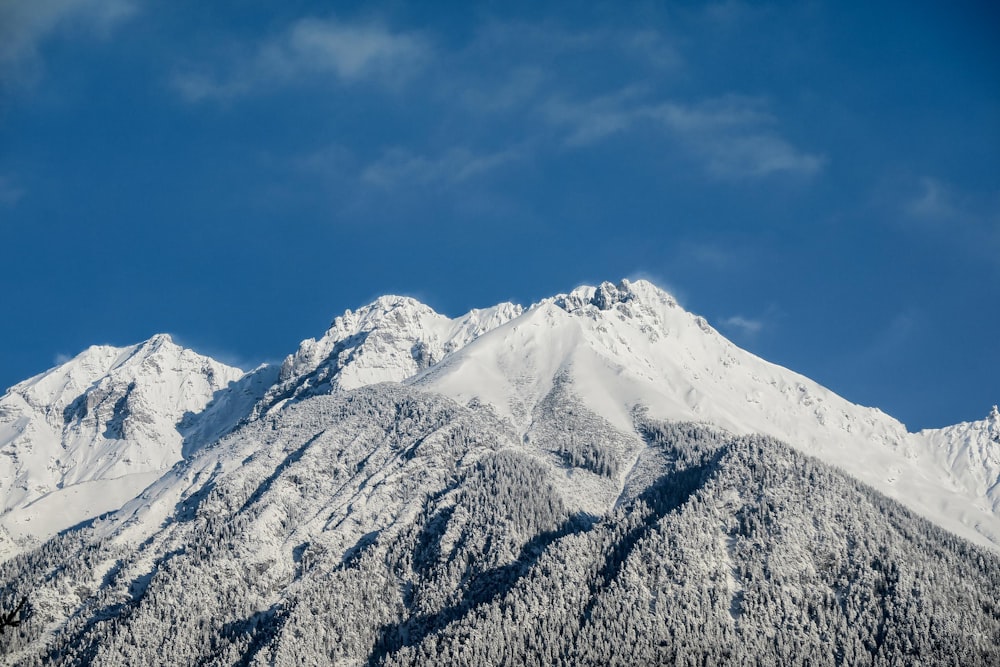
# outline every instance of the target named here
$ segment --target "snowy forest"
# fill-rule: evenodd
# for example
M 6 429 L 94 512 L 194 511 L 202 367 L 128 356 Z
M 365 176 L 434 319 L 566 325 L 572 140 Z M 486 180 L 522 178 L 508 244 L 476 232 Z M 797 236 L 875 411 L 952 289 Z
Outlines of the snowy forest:
M 459 403 L 394 383 L 367 387 L 340 396 L 314 395 L 246 425 L 191 458 L 119 512 L 65 532 L 36 550 L 0 564 L 0 609 L 11 622 L 0 635 L 0 660 L 19 665 L 510 665 L 1000 665 L 1000 558 L 937 527 L 854 479 L 767 436 L 734 436 L 706 425 L 656 422 L 637 409 L 631 438 L 580 405 L 559 383 L 537 408 L 532 433 L 521 438 L 487 406 Z M 616 490 L 606 512 L 587 511 L 580 490 Z

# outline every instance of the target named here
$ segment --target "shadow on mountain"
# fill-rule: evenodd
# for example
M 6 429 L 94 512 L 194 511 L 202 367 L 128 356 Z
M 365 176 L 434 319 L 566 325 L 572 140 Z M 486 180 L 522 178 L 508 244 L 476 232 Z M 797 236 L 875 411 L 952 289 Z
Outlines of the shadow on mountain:
M 272 366 L 263 366 L 246 374 L 239 381 L 232 381 L 224 388 L 215 391 L 212 398 L 201 412 L 186 411 L 176 427 L 183 439 L 181 452 L 182 458 L 187 459 L 198 449 L 215 441 L 226 435 L 244 422 L 252 413 L 255 407 L 277 379 L 280 369 Z
M 474 574 L 469 581 L 462 599 L 456 604 L 432 615 L 420 615 L 399 623 L 385 626 L 381 629 L 373 651 L 367 663 L 369 667 L 374 667 L 384 662 L 386 657 L 405 647 L 418 645 L 427 636 L 441 630 L 451 623 L 462 618 L 479 605 L 488 604 L 495 599 L 507 594 L 534 565 L 552 543 L 566 536 L 590 530 L 596 521 L 592 516 L 580 513 L 573 516 L 556 529 L 539 534 L 525 544 L 515 560 L 507 565 Z
M 271 474 L 262 481 L 242 506 L 239 511 L 241 513 L 245 511 L 262 497 L 271 487 L 276 480 L 292 465 L 299 461 L 310 447 L 324 432 L 321 432 L 314 435 L 299 447 L 287 455 Z
M 341 370 L 355 359 L 361 347 L 372 331 L 361 331 L 338 342 L 320 365 L 309 373 L 283 384 L 280 392 L 268 396 L 267 404 L 263 406 L 264 412 L 283 400 L 293 400 L 298 401 L 313 395 L 331 393 L 333 380 L 338 376 Z M 346 353 L 346 359 L 339 358 Z
M 638 496 L 631 511 L 642 511 L 643 506 L 647 509 L 641 523 L 618 539 L 607 553 L 603 564 L 590 586 L 590 597 L 581 615 L 581 623 L 589 622 L 594 607 L 600 595 L 620 573 L 625 563 L 640 541 L 650 534 L 660 519 L 683 506 L 717 468 L 720 461 L 726 452 L 724 448 L 715 451 L 707 462 L 682 469 L 663 475 Z
M 273 639 L 279 635 L 283 622 L 283 616 L 279 614 L 280 605 L 276 604 L 265 610 L 253 613 L 249 618 L 224 624 L 220 632 L 221 636 L 232 642 L 236 643 L 243 640 L 247 645 L 240 660 L 233 664 L 237 667 L 246 667 L 252 664 L 258 653 Z

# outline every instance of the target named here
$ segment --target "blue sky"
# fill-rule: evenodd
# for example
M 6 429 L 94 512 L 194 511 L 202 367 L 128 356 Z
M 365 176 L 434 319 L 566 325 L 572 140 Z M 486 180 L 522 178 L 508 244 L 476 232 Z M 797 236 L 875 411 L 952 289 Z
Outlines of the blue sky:
M 156 0 L 0 1 L 0 384 L 7 387 L 94 343 L 131 344 L 164 330 L 195 349 L 244 366 L 282 359 L 303 338 L 321 334 L 333 316 L 383 293 L 409 293 L 450 316 L 505 300 L 527 303 L 580 284 L 624 277 L 650 277 L 751 352 L 808 375 L 856 402 L 878 406 L 915 429 L 984 417 L 1000 394 L 1000 16 L 990 3 L 834 2 L 350 3 Z

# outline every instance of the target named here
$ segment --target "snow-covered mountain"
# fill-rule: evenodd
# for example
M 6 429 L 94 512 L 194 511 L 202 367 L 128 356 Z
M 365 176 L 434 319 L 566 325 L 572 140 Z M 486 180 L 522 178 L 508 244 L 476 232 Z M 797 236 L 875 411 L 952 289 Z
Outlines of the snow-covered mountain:
M 379 384 L 336 395 L 311 395 L 243 425 L 216 444 L 200 449 L 116 513 L 0 565 L 0 610 L 7 612 L 26 599 L 20 627 L 0 635 L 0 662 L 21 665 L 391 665 L 587 665 L 634 664 L 858 665 L 901 664 L 984 666 L 1000 661 L 1000 557 L 949 534 L 846 475 L 765 436 L 736 437 L 693 423 L 664 423 L 636 415 L 641 447 L 617 502 L 598 515 L 581 511 L 566 482 L 581 476 L 615 487 L 617 445 L 574 448 L 573 440 L 611 428 L 561 390 L 557 387 L 538 414 L 567 456 L 546 456 L 547 442 L 523 442 L 510 423 L 485 404 L 462 406 L 440 395 L 397 384 Z
M 410 298 L 388 296 L 336 318 L 323 337 L 307 340 L 278 368 L 264 366 L 246 374 L 181 348 L 162 335 L 132 348 L 92 348 L 64 365 L 12 388 L 0 401 L 1 501 L 10 557 L 36 540 L 105 511 L 120 508 L 0 564 L 0 613 L 28 595 L 32 611 L 15 635 L 0 635 L 0 649 L 12 663 L 187 664 L 608 664 L 612 656 L 632 655 L 637 663 L 679 663 L 692 655 L 737 663 L 894 664 L 916 655 L 924 664 L 994 664 L 1000 657 L 1000 559 L 966 541 L 1000 550 L 1000 413 L 979 422 L 914 433 L 877 409 L 857 406 L 805 377 L 741 350 L 648 281 L 577 287 L 528 307 L 504 304 L 451 319 Z
M 93 347 L 61 366 L 11 388 L 0 401 L 0 502 L 4 503 L 0 529 L 24 544 L 119 506 L 203 444 L 215 441 L 242 420 L 258 418 L 312 395 L 343 392 L 381 382 L 405 382 L 460 402 L 489 404 L 526 443 L 552 437 L 549 416 L 570 400 L 614 429 L 616 484 L 575 481 L 580 508 L 597 512 L 615 499 L 640 450 L 633 424 L 637 409 L 662 420 L 703 422 L 736 434 L 765 433 L 840 467 L 940 525 L 978 543 L 1000 549 L 1000 450 L 996 412 L 986 421 L 911 434 L 904 425 L 876 409 L 854 405 L 811 380 L 740 349 L 653 284 L 640 280 L 580 287 L 525 308 L 508 302 L 450 319 L 410 297 L 387 296 L 337 317 L 322 337 L 307 340 L 277 368 L 264 366 L 248 374 L 176 346 L 166 335 L 129 348 Z M 7 539 L 6 553 L 19 550 Z
M 304 395 L 346 390 L 386 381 L 400 382 L 437 363 L 447 355 L 463 347 L 479 336 L 519 316 L 524 308 L 507 302 L 482 310 L 477 309 L 452 320 L 410 297 L 384 296 L 355 312 L 350 310 L 337 317 L 322 338 L 304 340 L 295 353 L 288 356 L 282 365 L 278 383 L 269 393 L 264 405 L 268 408 L 289 398 L 300 398 Z
M 952 484 L 969 489 L 977 500 L 976 504 L 985 512 L 1000 513 L 1000 412 L 995 404 L 989 415 L 981 421 L 966 422 L 940 429 L 927 429 L 911 435 L 911 440 L 919 444 L 921 451 L 926 452 L 939 467 L 949 472 Z
M 143 343 L 128 347 L 95 346 L 53 369 L 9 388 L 0 400 L 0 537 L 6 538 L 0 550 L 13 551 L 91 517 L 116 509 L 180 460 L 183 447 L 193 447 L 199 442 L 194 415 L 202 412 L 215 396 L 241 381 L 244 372 L 178 346 L 166 335 L 157 335 Z
M 648 281 L 584 287 L 536 303 L 521 316 L 487 334 L 412 380 L 416 385 L 463 402 L 475 399 L 492 405 L 521 432 L 530 434 L 537 407 L 559 378 L 586 406 L 622 431 L 630 432 L 634 411 L 640 407 L 659 420 L 705 422 L 737 434 L 766 433 L 840 468 L 940 525 L 978 543 L 1000 549 L 1000 464 L 1000 446 L 989 439 L 990 427 L 981 423 L 910 435 L 903 424 L 879 410 L 855 405 L 804 376 L 763 360 L 731 343 L 700 317 L 683 310 L 671 296 Z

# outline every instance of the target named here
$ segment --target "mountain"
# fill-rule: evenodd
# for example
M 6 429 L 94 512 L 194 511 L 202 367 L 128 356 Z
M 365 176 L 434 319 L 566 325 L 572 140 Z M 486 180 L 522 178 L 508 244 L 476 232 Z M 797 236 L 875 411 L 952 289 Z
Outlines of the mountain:
M 941 469 L 947 471 L 947 482 L 954 487 L 966 489 L 973 502 L 974 510 L 966 510 L 966 524 L 981 520 L 978 512 L 995 515 L 1000 512 L 1000 412 L 995 404 L 989 414 L 984 420 L 962 423 L 940 429 L 927 429 L 911 435 L 911 440 L 918 443 L 922 452 Z M 995 532 L 983 528 L 984 534 L 988 535 L 993 545 L 1000 544 Z
M 56 368 L 13 386 L 0 399 L 0 460 L 0 532 L 6 539 L 0 549 L 13 552 L 90 517 L 118 508 L 181 459 L 183 447 L 194 447 L 199 438 L 185 431 L 194 416 L 212 402 L 214 396 L 239 382 L 245 373 L 178 346 L 166 335 L 158 335 L 143 343 L 128 347 L 94 346 Z
M 386 381 L 400 382 L 433 365 L 483 334 L 521 315 L 524 308 L 507 302 L 484 310 L 475 309 L 452 320 L 410 297 L 384 296 L 355 312 L 349 310 L 335 319 L 323 337 L 303 341 L 295 353 L 287 357 L 282 365 L 278 382 L 268 394 L 261 408 L 269 408 L 289 398 L 300 398 L 305 395 L 350 389 Z
M 130 349 L 94 348 L 65 365 L 13 388 L 2 400 L 5 435 L 31 420 L 79 447 L 78 464 L 64 489 L 109 489 L 131 476 L 150 475 L 111 511 L 0 563 L 0 613 L 30 599 L 20 627 L 0 636 L 0 652 L 10 664 L 744 664 L 995 664 L 1000 658 L 1000 563 L 996 504 L 1000 417 L 916 434 L 879 410 L 856 406 L 806 378 L 744 352 L 648 281 L 581 287 L 525 308 L 507 303 L 450 319 L 407 297 L 387 297 L 335 319 L 323 337 L 307 340 L 280 366 L 224 376 L 210 361 L 160 338 Z M 150 467 L 111 480 L 105 450 L 123 452 Z M 46 441 L 25 426 L 1 451 L 33 451 Z M 33 507 L 8 494 L 13 508 L 1 521 Z M 36 458 L 18 474 L 44 476 Z M 166 356 L 145 364 L 157 344 Z M 166 387 L 199 387 L 188 395 Z
M 25 595 L 32 609 L 15 632 L 0 636 L 0 648 L 10 664 L 405 665 L 807 664 L 811 665 L 936 664 L 992 665 L 1000 658 L 1000 557 L 949 534 L 849 476 L 766 436 L 736 436 L 697 424 L 663 423 L 637 413 L 634 427 L 642 447 L 616 501 L 599 516 L 575 510 L 564 483 L 576 476 L 603 476 L 526 445 L 509 423 L 484 404 L 465 407 L 439 395 L 396 384 L 378 384 L 338 395 L 313 395 L 239 429 L 183 462 L 120 511 L 0 565 L 0 605 L 9 610 Z M 611 428 L 592 415 L 582 415 L 594 428 Z
M 279 368 L 264 366 L 247 373 L 178 346 L 166 335 L 158 335 L 139 345 L 123 348 L 96 346 L 52 370 L 12 387 L 0 400 L 0 542 L 0 558 L 9 557 L 66 528 L 119 507 L 203 444 L 217 440 L 245 418 L 253 417 L 290 399 L 313 393 L 345 390 L 380 381 L 401 381 L 495 327 L 521 314 L 522 307 L 507 303 L 451 319 L 410 298 L 386 296 L 361 309 L 338 316 L 322 338 L 306 340 Z
M 736 434 L 767 434 L 840 468 L 942 526 L 980 544 L 1000 547 L 1000 515 L 994 501 L 1000 491 L 1000 447 L 980 434 L 996 431 L 973 425 L 939 432 L 908 433 L 904 425 L 877 409 L 855 405 L 809 379 L 743 351 L 721 335 L 702 318 L 683 310 L 671 296 L 645 280 L 585 287 L 540 302 L 508 324 L 491 331 L 412 380 L 416 385 L 463 402 L 475 399 L 492 405 L 527 438 L 533 438 L 538 410 L 557 385 L 579 397 L 584 406 L 624 432 L 630 431 L 634 409 L 642 407 L 661 420 L 706 422 Z

